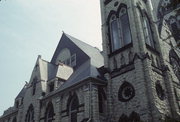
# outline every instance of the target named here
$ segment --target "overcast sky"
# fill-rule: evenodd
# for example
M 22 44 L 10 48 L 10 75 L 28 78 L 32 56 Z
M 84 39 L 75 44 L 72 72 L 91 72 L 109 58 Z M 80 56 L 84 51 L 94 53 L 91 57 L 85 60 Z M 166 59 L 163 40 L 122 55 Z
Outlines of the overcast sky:
M 58 43 L 63 31 L 93 46 L 95 46 L 101 49 L 102 40 L 101 37 L 101 28 L 100 7 L 99 0 L 2 0 L 0 3 L 0 115 L 2 115 L 3 111 L 14 104 L 14 99 L 20 91 L 24 85 L 25 81 L 29 81 L 36 60 L 38 55 L 42 55 L 42 58 L 48 61 L 50 61 Z

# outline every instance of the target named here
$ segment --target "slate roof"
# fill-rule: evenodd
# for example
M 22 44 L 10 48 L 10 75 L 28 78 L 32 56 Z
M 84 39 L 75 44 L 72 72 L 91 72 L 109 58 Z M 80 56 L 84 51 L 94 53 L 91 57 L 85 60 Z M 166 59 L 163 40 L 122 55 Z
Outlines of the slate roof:
M 80 41 L 80 40 L 73 37 L 65 33 L 63 34 L 67 37 L 77 46 L 85 53 L 90 57 L 91 61 L 91 63 L 93 66 L 100 67 L 104 65 L 104 59 L 102 55 L 100 50 L 98 48 L 94 47 L 92 47 L 92 46 L 88 44 L 83 42 L 84 41 Z
M 26 88 L 26 84 L 19 93 L 15 99 L 22 98 L 23 98 L 27 89 Z
M 73 37 L 69 35 L 64 33 L 63 35 L 64 35 L 78 47 L 76 48 L 80 48 L 80 50 L 84 52 L 89 58 L 89 60 L 85 60 L 85 63 L 82 63 L 73 73 L 73 69 L 70 67 L 62 64 L 58 65 L 52 63 L 44 60 L 39 57 L 38 58 L 36 65 L 38 65 L 41 80 L 43 80 L 47 81 L 59 76 L 60 77 L 65 77 L 66 82 L 57 90 L 59 91 L 63 90 L 71 86 L 79 83 L 85 79 L 90 78 L 94 78 L 102 80 L 106 79 L 101 74 L 98 69 L 104 65 L 104 60 L 101 51 L 95 47 L 93 47 Z M 23 97 L 24 97 L 26 90 L 25 86 L 21 91 L 16 98 Z M 68 75 L 65 74 L 67 73 Z
M 103 80 L 103 76 L 100 74 L 95 66 L 91 65 L 89 61 L 86 62 L 79 67 L 70 77 L 59 89 L 60 91 L 65 89 L 73 85 L 77 84 L 82 81 L 86 79 L 91 77 L 92 78 L 100 79 L 102 77 Z
M 85 79 L 91 77 L 91 78 L 102 79 L 104 80 L 105 79 L 98 70 L 98 68 L 102 67 L 104 64 L 104 59 L 102 55 L 102 52 L 97 48 L 83 42 L 78 39 L 75 38 L 67 34 L 63 33 L 67 38 L 68 38 L 78 47 L 86 54 L 89 56 L 90 60 L 88 60 L 84 63 L 79 66 L 73 73 L 67 81 L 60 87 L 58 91 L 64 90 L 65 89 L 71 86 L 79 83 Z

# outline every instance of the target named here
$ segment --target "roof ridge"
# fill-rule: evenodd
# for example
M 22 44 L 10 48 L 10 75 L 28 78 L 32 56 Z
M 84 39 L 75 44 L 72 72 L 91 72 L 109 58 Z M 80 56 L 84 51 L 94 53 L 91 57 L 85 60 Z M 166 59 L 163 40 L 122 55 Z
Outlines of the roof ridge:
M 94 47 L 91 45 L 83 41 L 82 41 L 79 39 L 64 32 L 64 35 L 67 35 L 65 36 L 70 39 L 73 38 L 82 43 L 89 46 L 90 47 L 97 50 L 101 51 L 98 47 Z M 73 39 L 72 41 L 74 41 Z M 71 38 L 69 38 L 69 37 L 70 37 Z

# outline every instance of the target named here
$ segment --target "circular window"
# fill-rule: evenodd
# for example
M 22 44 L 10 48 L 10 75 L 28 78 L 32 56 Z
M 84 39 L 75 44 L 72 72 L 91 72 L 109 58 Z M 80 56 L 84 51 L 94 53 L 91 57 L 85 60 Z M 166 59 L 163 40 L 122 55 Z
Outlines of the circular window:
M 119 95 L 118 93 L 119 97 L 119 100 L 123 102 L 126 102 L 133 98 L 135 96 L 135 92 L 134 88 L 130 83 L 126 82 L 124 82 L 121 86 L 119 90 Z
M 164 90 L 163 89 L 160 83 L 160 81 L 157 81 L 156 84 L 156 92 L 159 98 L 159 99 L 164 100 L 165 96 Z

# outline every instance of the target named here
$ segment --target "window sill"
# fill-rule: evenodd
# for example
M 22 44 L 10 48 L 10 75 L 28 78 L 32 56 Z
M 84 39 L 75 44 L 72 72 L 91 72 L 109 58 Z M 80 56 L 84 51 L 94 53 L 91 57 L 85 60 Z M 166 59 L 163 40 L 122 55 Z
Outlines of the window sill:
M 129 48 L 133 46 L 132 41 L 130 44 L 126 45 L 123 47 L 119 49 L 112 52 L 111 50 L 111 53 L 107 56 L 111 57 Z

